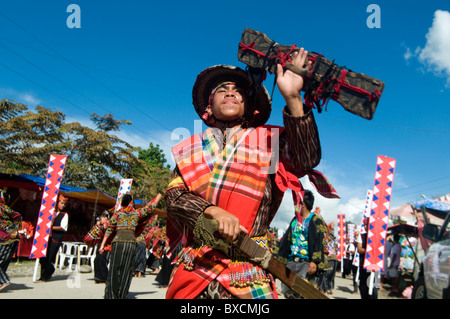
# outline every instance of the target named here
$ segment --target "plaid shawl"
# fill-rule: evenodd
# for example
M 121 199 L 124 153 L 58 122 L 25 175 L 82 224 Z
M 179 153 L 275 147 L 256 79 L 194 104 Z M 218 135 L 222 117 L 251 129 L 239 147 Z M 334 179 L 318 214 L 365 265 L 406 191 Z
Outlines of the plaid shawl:
M 172 150 L 174 157 L 183 179 L 190 191 L 234 214 L 240 219 L 240 224 L 251 231 L 263 195 L 271 161 L 272 149 L 272 144 L 281 128 L 268 126 L 257 128 L 241 129 L 229 138 L 223 150 L 220 135 L 217 130 L 210 128 L 201 134 L 194 135 L 175 146 Z M 230 286 L 229 265 L 231 261 L 228 257 L 213 249 L 204 246 L 197 250 L 191 247 L 187 247 L 180 253 L 186 258 L 195 259 L 197 265 L 202 264 L 193 270 L 188 270 L 183 267 L 178 267 L 174 273 L 167 294 L 167 298 L 195 298 L 212 280 L 217 279 L 224 287 L 237 297 L 277 297 L 267 283 L 263 285 L 256 285 L 252 287 L 238 288 Z
M 184 180 L 190 191 L 239 217 L 241 225 L 250 230 L 252 226 L 264 192 L 270 165 L 272 141 L 273 136 L 279 132 L 279 127 L 264 126 L 258 128 L 242 129 L 235 133 L 228 141 L 224 150 L 219 143 L 221 138 L 215 129 L 208 128 L 204 133 L 195 135 L 176 145 L 172 150 L 177 165 Z
M 250 233 L 263 196 L 268 174 L 271 168 L 271 160 L 276 162 L 276 184 L 283 193 L 288 188 L 300 193 L 303 189 L 297 172 L 290 167 L 283 156 L 279 162 L 277 157 L 272 157 L 273 146 L 284 128 L 275 126 L 264 126 L 259 128 L 241 129 L 229 139 L 223 151 L 221 145 L 221 136 L 215 129 L 209 128 L 203 133 L 192 136 L 173 147 L 172 153 L 185 183 L 191 192 L 236 215 L 240 219 L 240 224 L 250 231 Z M 218 280 L 230 293 L 239 298 L 278 298 L 270 283 L 241 288 L 230 285 L 230 269 L 229 264 L 233 262 L 223 254 L 205 246 L 198 250 L 188 246 L 179 254 L 180 260 L 190 261 L 195 259 L 196 264 L 201 263 L 200 267 L 193 267 L 189 270 L 184 267 L 177 267 L 173 274 L 166 298 L 194 298 L 214 279 Z M 322 174 L 316 171 L 312 171 L 301 175 L 308 174 L 313 185 L 326 197 L 337 197 L 335 190 Z M 182 239 L 186 242 L 186 237 L 182 238 L 183 227 L 178 223 L 178 240 Z M 170 239 L 170 246 L 175 247 L 178 243 Z M 168 223 L 176 222 L 168 217 Z M 259 267 L 252 265 L 257 271 L 261 271 Z

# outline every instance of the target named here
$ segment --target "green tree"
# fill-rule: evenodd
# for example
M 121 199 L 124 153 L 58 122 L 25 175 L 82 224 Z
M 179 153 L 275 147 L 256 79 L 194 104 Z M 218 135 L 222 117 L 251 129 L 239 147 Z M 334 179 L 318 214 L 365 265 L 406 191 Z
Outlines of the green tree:
M 134 178 L 133 173 L 133 168 L 145 164 L 134 155 L 137 150 L 133 146 L 114 135 L 103 130 L 106 126 L 102 126 L 98 116 L 92 115 L 95 123 L 99 124 L 96 130 L 83 126 L 78 123 L 71 123 L 61 126 L 60 131 L 64 137 L 64 141 L 61 146 L 61 153 L 68 155 L 64 180 L 75 184 L 79 187 L 87 189 L 97 188 L 102 185 L 102 190 L 108 193 L 116 193 L 121 178 Z M 119 120 L 116 124 L 116 131 L 120 126 Z M 114 120 L 111 116 L 108 120 Z
M 68 155 L 63 180 L 64 184 L 85 189 L 98 189 L 112 196 L 116 196 L 121 178 L 133 178 L 133 192 L 137 198 L 149 201 L 159 192 L 163 192 L 168 183 L 169 173 L 167 168 L 152 165 L 148 162 L 140 159 L 135 155 L 141 150 L 116 137 L 112 132 L 119 131 L 123 124 L 131 125 L 131 121 L 114 119 L 111 114 L 100 116 L 94 113 L 90 117 L 96 128 L 92 129 L 77 123 L 65 123 L 65 115 L 61 112 L 40 106 L 36 107 L 37 112 L 29 111 L 27 106 L 10 100 L 0 100 L 0 173 L 20 175 L 22 173 L 45 177 L 50 154 L 61 154 Z M 158 159 L 164 165 L 164 155 Z M 159 152 L 154 146 L 152 151 Z
M 169 168 L 169 165 L 164 166 L 167 162 L 167 160 L 163 151 L 160 147 L 159 144 L 154 145 L 150 141 L 149 147 L 150 148 L 146 149 L 139 148 L 138 157 L 139 159 L 143 160 L 149 164 L 150 166 L 155 167 L 155 166 Z
M 170 180 L 171 172 L 169 165 L 164 166 L 167 160 L 163 151 L 158 144 L 154 145 L 151 142 L 148 149 L 139 148 L 138 153 L 138 158 L 143 161 L 146 165 L 141 165 L 133 171 L 136 175 L 141 177 L 135 188 L 134 181 L 133 182 L 133 187 L 136 194 L 143 195 L 143 192 L 149 191 L 151 194 L 164 193 Z M 165 207 L 165 204 L 161 202 L 161 207 Z
M 14 103 L 11 99 L 0 100 L 0 169 L 2 173 L 15 174 L 26 173 L 40 175 L 45 175 L 48 164 L 49 154 L 59 152 L 63 138 L 59 130 L 64 121 L 65 116 L 60 112 L 50 110 L 41 106 L 36 107 L 38 113 L 34 113 L 28 110 L 27 106 L 19 103 Z

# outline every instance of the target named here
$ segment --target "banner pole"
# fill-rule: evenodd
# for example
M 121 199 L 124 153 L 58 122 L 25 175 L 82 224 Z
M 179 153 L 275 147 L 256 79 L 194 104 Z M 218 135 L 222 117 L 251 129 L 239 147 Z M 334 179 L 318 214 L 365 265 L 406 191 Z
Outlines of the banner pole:
M 33 282 L 36 282 L 37 280 L 37 272 L 40 258 L 36 258 L 34 270 L 33 277 Z
M 358 282 L 359 284 L 359 267 L 358 265 L 357 270 L 355 277 L 355 282 Z
M 369 278 L 369 295 L 372 295 L 373 294 L 374 280 L 374 276 L 375 272 L 373 271 L 372 270 Z

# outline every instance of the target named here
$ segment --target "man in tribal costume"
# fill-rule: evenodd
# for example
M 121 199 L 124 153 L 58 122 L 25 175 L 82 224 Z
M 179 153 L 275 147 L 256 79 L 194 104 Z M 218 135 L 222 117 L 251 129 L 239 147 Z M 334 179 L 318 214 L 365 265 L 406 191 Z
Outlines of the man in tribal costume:
M 199 74 L 193 88 L 193 103 L 196 111 L 209 128 L 202 133 L 194 135 L 173 147 L 172 152 L 177 165 L 165 195 L 168 217 L 167 232 L 171 249 L 181 242 L 184 247 L 178 256 L 178 260 L 165 298 L 278 298 L 272 276 L 235 250 L 227 255 L 202 243 L 201 238 L 192 236 L 199 217 L 216 220 L 219 225 L 218 232 L 223 239 L 233 242 L 240 231 L 244 231 L 255 241 L 264 247 L 268 228 L 280 205 L 285 191 L 290 188 L 301 199 L 304 190 L 298 179 L 306 175 L 322 195 L 332 198 L 337 196 L 333 188 L 321 173 L 312 169 L 320 163 L 321 150 L 317 127 L 311 110 L 303 105 L 303 99 L 300 94 L 303 84 L 303 78 L 277 65 L 277 85 L 286 103 L 283 113 L 284 127 L 265 125 L 271 113 L 271 101 L 263 85 L 254 86 L 245 70 L 225 65 L 219 65 L 207 69 Z M 292 63 L 298 66 L 304 66 L 308 52 L 301 50 L 292 54 Z

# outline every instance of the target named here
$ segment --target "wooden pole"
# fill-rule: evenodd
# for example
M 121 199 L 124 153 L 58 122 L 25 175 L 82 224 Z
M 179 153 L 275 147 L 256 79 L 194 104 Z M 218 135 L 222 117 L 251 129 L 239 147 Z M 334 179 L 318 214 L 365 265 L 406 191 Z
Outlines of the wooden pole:
M 36 282 L 37 280 L 37 273 L 39 262 L 39 258 L 36 258 L 35 267 L 34 266 L 33 281 Z

